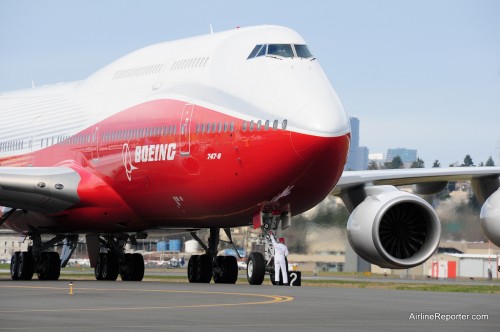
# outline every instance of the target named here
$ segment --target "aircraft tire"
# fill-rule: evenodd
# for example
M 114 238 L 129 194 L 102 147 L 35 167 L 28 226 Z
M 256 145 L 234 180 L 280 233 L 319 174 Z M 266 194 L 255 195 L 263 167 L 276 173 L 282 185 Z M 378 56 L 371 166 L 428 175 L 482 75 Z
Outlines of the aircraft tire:
M 18 272 L 18 261 L 20 252 L 14 252 L 11 258 L 10 269 L 10 273 L 12 281 L 13 280 L 19 280 L 17 270 Z
M 145 267 L 144 266 L 144 259 L 142 255 L 138 253 L 131 254 L 132 270 L 131 281 L 142 281 L 144 274 Z
M 18 256 L 17 268 L 17 272 L 18 280 L 31 280 L 33 276 L 34 271 L 34 267 L 33 254 L 32 256 L 31 252 L 28 252 L 24 251 L 26 252 L 20 252 Z
M 210 283 L 210 282 L 212 278 L 212 265 L 211 258 L 209 255 L 205 254 L 204 255 L 200 255 L 197 262 L 197 267 L 196 272 L 197 282 L 202 283 Z
M 94 273 L 96 280 L 104 280 L 102 274 L 103 264 L 102 264 L 105 253 L 100 253 L 99 254 L 96 265 L 94 269 Z
M 259 252 L 253 252 L 248 256 L 247 267 L 247 279 L 250 285 L 261 285 L 263 282 L 265 274 L 265 261 L 263 255 Z
M 40 255 L 40 261 L 38 265 L 37 263 L 38 268 L 37 275 L 39 280 L 58 280 L 60 276 L 60 258 L 58 252 L 41 252 Z
M 132 279 L 132 268 L 133 270 L 131 254 L 124 254 L 123 259 L 120 263 L 120 271 L 119 273 L 122 280 L 123 281 L 131 281 Z
M 223 262 L 223 268 L 225 272 L 222 282 L 228 284 L 235 284 L 237 280 L 238 276 L 238 267 L 236 258 L 233 256 L 225 256 Z
M 216 266 L 219 267 L 219 273 L 215 273 L 213 279 L 214 279 L 214 283 L 223 283 L 224 275 L 225 275 L 224 260 L 225 257 L 223 256 L 217 256 L 216 259 Z
M 119 270 L 118 259 L 113 253 L 109 252 L 105 254 L 104 255 L 102 261 L 102 272 L 101 270 L 103 280 L 114 281 L 118 278 Z
M 125 254 L 122 260 L 119 265 L 119 273 L 122 281 L 142 281 L 144 274 L 144 260 L 142 255 L 138 253 L 132 254 Z
M 61 262 L 59 254 L 56 252 L 48 252 L 49 270 L 49 280 L 58 280 L 60 276 Z
M 199 256 L 200 255 L 192 255 L 189 260 L 187 270 L 188 280 L 190 283 L 194 283 L 197 282 L 196 274 L 197 270 L 197 264 Z

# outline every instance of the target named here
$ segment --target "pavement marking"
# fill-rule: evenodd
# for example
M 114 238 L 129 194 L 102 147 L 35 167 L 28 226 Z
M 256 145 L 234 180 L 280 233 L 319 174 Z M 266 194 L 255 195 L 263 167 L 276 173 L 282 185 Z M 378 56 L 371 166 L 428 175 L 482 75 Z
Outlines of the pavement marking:
M 234 303 L 219 303 L 199 304 L 187 305 L 165 306 L 129 307 L 109 307 L 87 308 L 70 308 L 48 309 L 34 309 L 0 310 L 0 313 L 16 313 L 39 312 L 67 312 L 90 311 L 111 311 L 134 310 L 152 310 L 173 309 L 196 308 L 225 307 L 264 304 L 271 304 L 289 302 L 295 299 L 290 296 L 243 293 L 208 291 L 171 290 L 151 289 L 134 289 L 112 288 L 103 288 L 75 287 L 75 294 L 70 297 L 78 297 L 78 293 L 82 293 L 96 291 L 120 292 L 155 293 L 174 293 L 195 294 L 218 295 L 222 295 L 246 297 L 255 297 L 263 299 L 259 301 L 240 302 Z M 58 290 L 66 292 L 69 288 L 65 287 L 33 286 L 0 286 L 0 289 L 22 289 L 45 290 Z

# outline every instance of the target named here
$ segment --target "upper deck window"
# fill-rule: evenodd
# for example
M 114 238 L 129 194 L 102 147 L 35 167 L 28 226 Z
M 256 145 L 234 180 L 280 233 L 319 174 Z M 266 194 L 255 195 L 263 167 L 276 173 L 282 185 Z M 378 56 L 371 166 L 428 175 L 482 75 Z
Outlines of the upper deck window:
M 306 45 L 292 44 L 270 44 L 266 45 L 260 44 L 254 47 L 247 59 L 255 58 L 262 56 L 281 57 L 290 58 L 296 57 L 301 58 L 309 58 L 313 57 L 313 56 Z

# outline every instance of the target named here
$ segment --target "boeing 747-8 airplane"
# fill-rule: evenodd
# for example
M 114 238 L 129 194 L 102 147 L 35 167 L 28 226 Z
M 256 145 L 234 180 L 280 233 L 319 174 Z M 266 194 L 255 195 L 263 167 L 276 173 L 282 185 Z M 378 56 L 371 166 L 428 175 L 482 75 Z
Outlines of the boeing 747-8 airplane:
M 485 199 L 498 189 L 499 168 L 489 168 L 370 172 L 343 172 L 349 147 L 350 133 L 348 117 L 318 62 L 300 35 L 286 27 L 260 26 L 239 29 L 150 46 L 124 56 L 82 81 L 0 94 L 0 109 L 3 126 L 0 136 L 0 186 L 1 224 L 30 237 L 29 251 L 14 253 L 11 263 L 11 279 L 31 279 L 36 272 L 40 279 L 57 279 L 75 249 L 79 234 L 86 234 L 88 253 L 97 279 L 114 280 L 120 275 L 123 280 L 143 280 L 144 264 L 142 255 L 125 253 L 125 245 L 147 235 L 146 231 L 153 229 L 189 231 L 207 253 L 192 256 L 188 265 L 188 277 L 191 282 L 210 282 L 235 283 L 237 276 L 236 258 L 217 256 L 221 228 L 231 238 L 230 228 L 251 225 L 262 230 L 262 242 L 266 244 L 264 253 L 252 252 L 248 259 L 248 282 L 261 285 L 266 272 L 272 273 L 272 245 L 268 234 L 289 225 L 293 216 L 312 208 L 331 193 L 340 195 L 352 213 L 348 226 L 350 242 L 362 257 L 382 266 L 404 268 L 423 263 L 439 245 L 440 224 L 434 209 L 417 196 L 383 185 L 417 183 L 417 192 L 436 192 L 452 179 L 472 179 L 479 196 Z M 500 193 L 496 192 L 485 205 L 483 223 L 488 237 L 498 245 L 500 241 L 498 209 Z M 207 227 L 211 232 L 205 244 L 195 233 Z M 55 244 L 63 244 L 62 256 L 51 250 Z

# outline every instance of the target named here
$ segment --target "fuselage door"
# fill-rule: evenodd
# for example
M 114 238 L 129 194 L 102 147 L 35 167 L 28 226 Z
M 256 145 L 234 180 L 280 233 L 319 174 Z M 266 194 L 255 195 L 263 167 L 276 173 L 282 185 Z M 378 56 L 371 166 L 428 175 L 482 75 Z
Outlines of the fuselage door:
M 191 138 L 191 121 L 193 113 L 194 108 L 194 104 L 185 104 L 181 115 L 180 124 L 180 129 L 179 133 L 180 153 L 181 156 L 190 156 Z
M 95 164 L 96 163 L 99 161 L 99 125 L 97 124 L 93 129 L 93 131 L 91 139 L 91 154 L 92 160 Z

